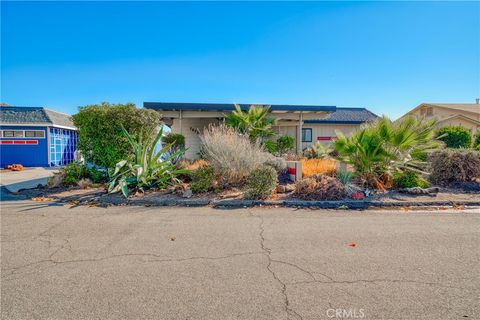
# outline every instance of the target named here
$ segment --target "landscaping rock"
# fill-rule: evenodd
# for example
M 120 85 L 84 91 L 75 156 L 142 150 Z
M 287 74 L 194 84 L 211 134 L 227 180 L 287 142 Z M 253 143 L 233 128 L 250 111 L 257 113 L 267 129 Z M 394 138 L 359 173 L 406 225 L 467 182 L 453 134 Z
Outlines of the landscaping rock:
M 182 197 L 185 198 L 191 198 L 193 194 L 193 193 L 191 189 L 187 189 L 183 191 Z
M 415 195 L 424 195 L 437 196 L 435 195 L 439 192 L 439 188 L 438 187 L 424 188 L 418 187 L 414 187 L 412 188 L 407 188 L 399 189 L 398 191 L 401 193 L 403 193 Z

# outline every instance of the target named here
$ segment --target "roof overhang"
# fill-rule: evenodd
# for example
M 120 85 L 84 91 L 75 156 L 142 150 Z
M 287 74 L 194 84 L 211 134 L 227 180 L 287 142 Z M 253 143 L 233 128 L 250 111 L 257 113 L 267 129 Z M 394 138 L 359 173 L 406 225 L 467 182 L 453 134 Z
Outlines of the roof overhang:
M 205 103 L 177 103 L 155 102 L 144 102 L 144 108 L 162 111 L 231 111 L 235 110 L 235 104 Z M 292 113 L 329 112 L 337 111 L 335 106 L 322 106 L 300 105 L 270 105 L 256 104 L 262 106 L 268 106 L 271 113 Z M 247 111 L 251 104 L 239 104 L 242 110 Z

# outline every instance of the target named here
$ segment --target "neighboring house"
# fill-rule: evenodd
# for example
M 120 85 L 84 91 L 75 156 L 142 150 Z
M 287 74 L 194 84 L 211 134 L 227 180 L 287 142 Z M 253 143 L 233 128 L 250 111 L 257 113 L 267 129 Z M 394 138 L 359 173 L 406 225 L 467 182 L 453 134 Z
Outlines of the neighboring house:
M 3 167 L 10 164 L 17 163 L 27 166 L 58 166 L 67 164 L 73 161 L 76 149 L 77 137 L 77 133 L 75 128 L 69 115 L 38 107 L 30 107 L 0 106 L 0 166 Z
M 335 130 L 339 130 L 348 135 L 363 123 L 376 118 L 378 116 L 363 108 L 338 108 L 334 106 L 281 105 L 268 105 L 270 109 L 270 115 L 277 119 L 276 131 L 280 134 L 293 136 L 296 140 L 296 151 L 301 152 L 308 146 L 317 141 L 330 141 L 335 135 Z M 224 119 L 225 114 L 235 109 L 233 104 L 191 103 L 165 103 L 145 102 L 143 107 L 156 110 L 160 112 L 166 124 L 171 127 L 172 132 L 184 134 L 187 151 L 186 158 L 197 158 L 201 143 L 199 135 L 207 125 L 221 123 Z M 242 110 L 248 110 L 250 104 L 240 104 Z
M 480 105 L 478 102 L 475 104 L 454 104 L 432 103 L 423 103 L 406 113 L 402 118 L 406 117 L 408 115 L 413 115 L 417 117 L 423 117 L 428 119 L 435 118 L 438 122 L 437 127 L 452 126 L 462 126 L 470 130 L 474 134 L 480 130 Z

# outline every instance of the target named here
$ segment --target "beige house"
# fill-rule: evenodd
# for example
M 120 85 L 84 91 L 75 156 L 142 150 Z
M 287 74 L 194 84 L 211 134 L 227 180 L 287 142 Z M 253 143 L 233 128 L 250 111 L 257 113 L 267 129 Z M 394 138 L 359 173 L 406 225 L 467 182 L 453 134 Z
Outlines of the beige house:
M 408 115 L 413 115 L 417 117 L 434 118 L 438 120 L 438 127 L 451 126 L 462 126 L 470 130 L 474 134 L 480 130 L 480 104 L 454 104 L 432 103 L 423 103 L 418 106 L 404 115 L 400 119 Z
M 279 105 L 269 105 L 270 114 L 277 119 L 275 130 L 282 135 L 290 135 L 296 139 L 296 151 L 300 153 L 306 148 L 317 141 L 330 142 L 336 135 L 334 131 L 338 130 L 348 135 L 365 122 L 376 118 L 378 116 L 363 108 L 338 108 L 334 106 Z M 143 107 L 156 110 L 160 112 L 166 124 L 171 127 L 172 132 L 184 135 L 187 150 L 186 158 L 197 158 L 201 146 L 200 135 L 204 128 L 211 124 L 222 123 L 225 115 L 234 110 L 234 104 L 190 103 L 167 103 L 145 102 Z M 249 104 L 240 104 L 242 110 L 248 110 Z

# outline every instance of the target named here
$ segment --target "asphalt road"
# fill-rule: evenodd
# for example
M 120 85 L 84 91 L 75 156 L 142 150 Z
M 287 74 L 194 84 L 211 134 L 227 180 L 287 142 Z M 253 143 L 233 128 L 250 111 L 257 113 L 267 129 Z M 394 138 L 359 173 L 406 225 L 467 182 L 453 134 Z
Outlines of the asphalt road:
M 233 210 L 194 208 L 113 207 L 109 208 L 58 206 L 43 202 L 18 201 L 1 203 L 1 319 L 315 319 L 480 319 L 480 210 L 423 212 L 298 210 L 283 208 L 270 209 L 264 208 Z

